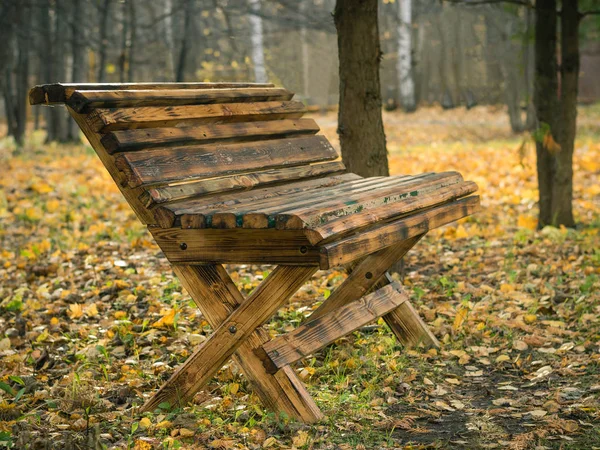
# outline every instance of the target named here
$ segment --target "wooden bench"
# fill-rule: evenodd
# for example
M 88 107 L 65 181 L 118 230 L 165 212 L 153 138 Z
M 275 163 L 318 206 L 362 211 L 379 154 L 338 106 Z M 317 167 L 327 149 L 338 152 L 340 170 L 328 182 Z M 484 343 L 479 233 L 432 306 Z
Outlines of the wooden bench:
M 439 344 L 412 307 L 402 286 L 388 277 L 387 270 L 405 255 L 427 231 L 474 213 L 478 207 L 477 186 L 453 172 L 366 178 L 347 173 L 337 153 L 312 119 L 303 118 L 304 104 L 292 100 L 293 93 L 270 84 L 200 83 L 139 83 L 131 84 L 57 84 L 37 86 L 30 91 L 31 104 L 65 104 L 140 220 L 145 224 L 172 265 L 173 270 L 215 331 L 141 408 L 148 412 L 164 402 L 183 405 L 191 399 L 232 356 L 266 407 L 305 422 L 317 421 L 323 416 L 290 365 L 359 328 L 382 317 L 402 344 L 434 346 Z M 271 340 L 261 326 L 319 269 L 346 266 L 350 276 L 295 331 Z M 277 264 L 268 277 L 246 299 L 237 288 L 222 264 Z

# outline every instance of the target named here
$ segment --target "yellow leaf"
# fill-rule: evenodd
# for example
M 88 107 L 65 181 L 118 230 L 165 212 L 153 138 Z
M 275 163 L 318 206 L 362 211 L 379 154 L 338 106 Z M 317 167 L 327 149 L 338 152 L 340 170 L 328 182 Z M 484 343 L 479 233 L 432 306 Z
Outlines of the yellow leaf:
M 461 224 L 456 228 L 456 232 L 455 237 L 458 239 L 470 237 L 466 230 L 462 224 Z
M 534 314 L 526 314 L 523 318 L 526 324 L 531 324 L 537 321 L 537 316 Z
M 297 435 L 293 438 L 293 445 L 297 447 L 302 447 L 308 444 L 309 436 L 306 431 L 299 431 Z
M 536 218 L 530 216 L 520 215 L 519 214 L 517 222 L 517 226 L 520 228 L 526 228 L 532 230 L 536 230 L 537 228 L 538 222 Z
M 71 319 L 77 319 L 83 316 L 83 309 L 81 305 L 81 304 L 74 303 L 76 304 L 70 304 L 68 314 Z
M 145 417 L 139 421 L 139 425 L 141 429 L 146 429 L 150 427 L 151 426 L 151 422 L 149 418 Z
M 85 310 L 85 315 L 89 317 L 94 317 L 98 315 L 98 311 L 97 307 L 95 303 L 92 303 L 92 304 L 86 307 Z
M 157 321 L 151 326 L 155 327 L 166 327 L 171 326 L 174 324 L 176 312 L 175 309 L 168 309 L 163 315 L 163 317 Z
M 462 326 L 468 315 L 468 308 L 464 307 L 457 312 L 453 325 L 453 329 L 454 331 L 458 331 Z
M 239 384 L 237 383 L 233 383 L 230 385 L 229 392 L 230 394 L 234 395 L 238 392 L 239 388 Z

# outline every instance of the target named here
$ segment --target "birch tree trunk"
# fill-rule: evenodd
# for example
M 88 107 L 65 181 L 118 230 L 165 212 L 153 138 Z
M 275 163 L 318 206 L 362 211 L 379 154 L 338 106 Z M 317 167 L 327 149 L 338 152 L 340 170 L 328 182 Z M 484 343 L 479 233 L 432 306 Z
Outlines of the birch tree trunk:
M 249 18 L 251 33 L 252 61 L 254 68 L 255 82 L 260 83 L 267 83 L 267 76 L 264 57 L 264 49 L 263 28 L 262 19 L 259 14 L 260 12 L 260 0 L 249 0 L 251 11 Z
M 398 0 L 400 23 L 398 29 L 398 56 L 397 67 L 399 78 L 399 83 L 401 103 L 405 111 L 411 112 L 416 109 L 415 94 L 415 88 L 412 71 L 412 0 Z

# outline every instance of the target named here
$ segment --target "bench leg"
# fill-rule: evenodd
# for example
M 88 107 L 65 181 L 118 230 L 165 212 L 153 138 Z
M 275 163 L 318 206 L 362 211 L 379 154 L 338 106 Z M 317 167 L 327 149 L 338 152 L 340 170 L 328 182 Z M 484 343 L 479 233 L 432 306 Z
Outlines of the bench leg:
M 349 276 L 330 296 L 322 305 L 309 316 L 308 320 L 313 320 L 361 297 L 373 289 L 380 288 L 391 283 L 387 270 L 407 253 L 425 234 L 422 234 L 388 247 L 370 255 L 348 267 Z M 382 317 L 401 343 L 407 346 L 413 346 L 421 342 L 427 347 L 439 347 L 439 343 L 410 303 L 406 301 L 393 311 Z
M 167 401 L 171 404 L 182 403 L 191 398 L 218 370 L 235 351 L 234 359 L 239 364 L 254 390 L 267 408 L 304 422 L 314 422 L 322 419 L 322 414 L 292 369 L 288 365 L 273 375 L 267 372 L 255 351 L 269 340 L 268 334 L 258 327 L 266 320 L 316 271 L 317 267 L 278 267 L 246 301 L 225 270 L 221 265 L 190 266 L 173 266 L 176 274 L 215 331 L 207 341 L 196 350 L 165 384 L 143 407 L 144 411 L 154 410 L 160 403 Z

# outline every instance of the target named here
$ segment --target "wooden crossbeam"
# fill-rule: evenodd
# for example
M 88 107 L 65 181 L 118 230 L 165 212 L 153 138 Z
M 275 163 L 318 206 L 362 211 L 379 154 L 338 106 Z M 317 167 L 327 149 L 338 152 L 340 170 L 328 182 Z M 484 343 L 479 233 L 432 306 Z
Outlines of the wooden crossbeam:
M 242 343 L 233 356 L 234 361 L 240 366 L 253 391 L 259 398 L 266 408 L 277 413 L 284 413 L 289 417 L 307 423 L 312 423 L 321 419 L 323 415 L 293 369 L 288 366 L 282 367 L 276 374 L 270 374 L 265 370 L 262 360 L 254 353 L 270 340 L 269 333 L 259 327 L 246 341 Z M 219 265 L 208 265 L 198 266 L 187 265 L 183 266 L 174 266 L 173 270 L 212 328 L 216 329 L 245 299 L 223 266 Z
M 309 320 L 313 320 L 326 314 L 364 295 L 376 286 L 382 287 L 390 282 L 386 277 L 386 272 L 393 264 L 401 259 L 425 234 L 421 234 L 383 249 L 364 258 L 353 267 L 347 279 L 339 287 L 335 289 L 326 301 L 309 316 Z M 407 300 L 393 311 L 383 316 L 384 320 L 401 343 L 406 346 L 413 346 L 421 342 L 427 347 L 439 347 L 438 341 Z
M 408 298 L 400 283 L 395 282 L 317 318 L 309 321 L 288 334 L 281 336 L 267 343 L 263 347 L 275 367 L 279 368 L 290 364 L 310 355 L 340 338 L 375 320 L 404 303 Z
M 472 196 L 410 216 L 405 219 L 395 221 L 375 227 L 367 231 L 320 247 L 321 257 L 321 269 L 328 269 L 332 267 L 341 266 L 394 244 L 396 242 L 413 237 L 472 214 L 479 209 L 479 196 Z
M 218 326 L 207 340 L 197 348 L 194 352 L 173 374 L 169 379 L 142 408 L 143 411 L 154 411 L 160 404 L 167 403 L 171 405 L 183 405 L 192 398 L 194 394 L 206 384 L 226 362 L 243 342 L 247 340 L 254 331 L 274 314 L 281 305 L 287 300 L 317 271 L 318 266 L 278 266 L 252 294 L 239 306 Z

